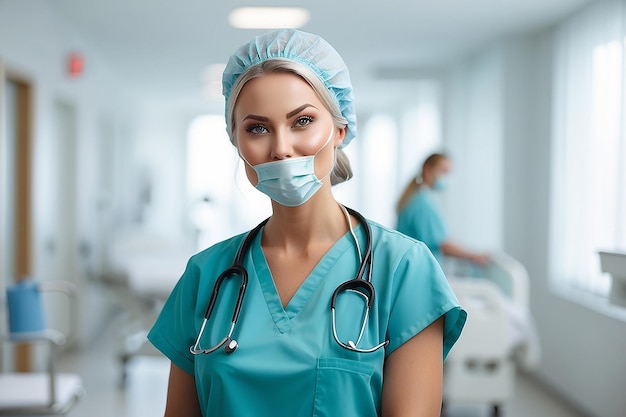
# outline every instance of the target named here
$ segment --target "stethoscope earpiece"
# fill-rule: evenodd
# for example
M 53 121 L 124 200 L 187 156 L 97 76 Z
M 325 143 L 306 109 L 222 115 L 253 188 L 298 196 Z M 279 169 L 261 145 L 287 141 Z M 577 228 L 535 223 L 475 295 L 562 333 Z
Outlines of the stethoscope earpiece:
M 232 339 L 231 338 L 225 346 L 224 345 L 224 350 L 226 354 L 231 354 L 238 348 L 238 344 L 236 340 Z

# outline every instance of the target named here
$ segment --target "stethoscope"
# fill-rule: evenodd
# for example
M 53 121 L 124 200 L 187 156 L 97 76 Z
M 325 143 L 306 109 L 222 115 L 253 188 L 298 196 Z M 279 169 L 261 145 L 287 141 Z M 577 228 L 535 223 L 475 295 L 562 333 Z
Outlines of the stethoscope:
M 334 340 L 342 347 L 351 351 L 363 353 L 371 353 L 387 345 L 389 339 L 370 348 L 359 348 L 369 317 L 369 312 L 373 304 L 375 296 L 375 290 L 371 280 L 373 261 L 371 228 L 364 217 L 355 210 L 342 206 L 345 215 L 360 258 L 360 266 L 356 277 L 340 284 L 333 292 L 330 305 L 332 321 L 332 331 Z M 249 250 L 257 234 L 269 220 L 269 217 L 250 231 L 240 246 L 235 257 L 233 264 L 219 275 L 214 285 L 201 328 L 194 345 L 190 347 L 190 352 L 195 355 L 200 354 L 209 354 L 223 347 L 226 354 L 232 354 L 238 347 L 238 343 L 232 336 L 240 314 L 248 282 L 248 274 L 243 264 L 244 256 Z M 239 275 L 241 282 L 231 321 L 231 325 L 227 335 L 218 343 L 211 348 L 203 349 L 199 345 L 207 323 L 215 307 L 221 286 L 225 279 L 234 277 Z M 366 306 L 359 335 L 356 341 L 342 342 L 337 335 L 336 322 L 336 301 L 339 295 L 347 291 L 352 292 L 360 296 L 364 301 Z M 360 248 L 350 221 L 348 213 L 354 216 L 365 229 L 366 242 L 364 254 L 361 256 Z M 366 276 L 365 270 L 369 271 Z

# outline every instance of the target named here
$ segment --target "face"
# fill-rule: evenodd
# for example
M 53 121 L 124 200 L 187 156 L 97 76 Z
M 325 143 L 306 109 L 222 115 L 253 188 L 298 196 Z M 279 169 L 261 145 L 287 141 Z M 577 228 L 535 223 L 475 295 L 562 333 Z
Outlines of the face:
M 437 178 L 441 176 L 443 176 L 447 174 L 451 171 L 451 164 L 449 160 L 447 159 L 442 159 L 435 165 L 434 170 L 435 175 Z
M 335 127 L 331 115 L 309 84 L 300 77 L 291 73 L 271 73 L 248 81 L 239 94 L 234 110 L 234 132 L 236 144 L 242 157 L 251 165 L 291 158 L 314 155 L 319 151 L 315 159 L 315 172 L 319 179 L 332 169 L 334 161 L 334 147 L 339 146 L 345 135 L 345 129 Z M 256 185 L 258 181 L 255 171 L 246 163 L 246 173 L 252 184 Z M 322 149 L 331 134 L 330 142 Z
M 451 171 L 451 162 L 447 159 L 441 159 L 434 165 L 428 168 L 423 174 L 423 181 L 432 186 L 438 178 L 443 177 Z

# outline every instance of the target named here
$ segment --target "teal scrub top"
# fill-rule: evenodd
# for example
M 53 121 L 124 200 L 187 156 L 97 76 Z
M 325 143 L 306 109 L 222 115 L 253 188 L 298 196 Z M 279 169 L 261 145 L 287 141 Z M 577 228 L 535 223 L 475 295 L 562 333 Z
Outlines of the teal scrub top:
M 399 233 L 369 221 L 372 230 L 373 252 L 372 282 L 377 292 L 359 348 L 368 348 L 388 339 L 389 345 L 372 353 L 358 353 L 339 347 L 332 335 L 330 304 L 332 294 L 338 285 L 356 276 L 360 264 L 353 237 L 348 233 L 338 240 L 319 262 L 287 305 L 283 308 L 260 244 L 260 232 L 243 262 L 250 276 L 242 308 L 233 336 L 240 348 L 228 356 L 221 348 L 210 354 L 191 355 L 189 348 L 195 343 L 216 278 L 224 270 L 231 265 L 244 236 L 240 235 L 215 245 L 191 258 L 183 275 L 172 292 L 147 338 L 176 365 L 195 377 L 197 392 L 203 416 L 247 416 L 264 417 L 287 416 L 380 416 L 384 361 L 389 354 L 440 317 L 444 316 L 444 358 L 459 336 L 466 319 L 466 313 L 460 306 L 437 262 L 425 245 Z M 236 278 L 224 281 L 218 303 L 206 327 L 200 346 L 205 349 L 216 344 L 228 333 L 240 281 Z M 343 341 L 356 340 L 361 326 L 363 302 L 358 294 L 347 292 L 337 299 L 337 335 Z M 360 224 L 355 230 L 361 249 L 365 247 L 364 227 Z
M 397 230 L 406 235 L 425 243 L 431 251 L 440 262 L 443 260 L 443 255 L 440 249 L 441 244 L 448 239 L 448 233 L 446 225 L 434 198 L 433 191 L 426 186 L 421 186 L 419 190 L 411 197 L 405 206 L 398 214 Z

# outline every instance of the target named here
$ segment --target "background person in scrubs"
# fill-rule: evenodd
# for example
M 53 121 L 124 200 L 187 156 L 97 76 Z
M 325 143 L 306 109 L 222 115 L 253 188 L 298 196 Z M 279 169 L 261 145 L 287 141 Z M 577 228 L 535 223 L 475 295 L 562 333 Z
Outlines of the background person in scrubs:
M 403 192 L 396 206 L 398 217 L 397 230 L 407 235 L 425 243 L 438 260 L 442 262 L 444 256 L 468 260 L 480 266 L 486 265 L 489 260 L 488 255 L 474 252 L 465 248 L 451 240 L 444 220 L 435 200 L 434 192 L 441 192 L 445 190 L 451 168 L 451 163 L 448 157 L 443 154 L 436 153 L 431 155 L 424 161 L 421 173 L 411 180 Z
M 407 416 L 432 417 L 440 415 L 442 382 L 442 362 L 460 334 L 466 317 L 434 257 L 424 244 L 370 221 L 373 258 L 371 280 L 376 292 L 362 338 L 358 338 L 364 313 L 362 296 L 347 290 L 337 300 L 337 337 L 346 342 L 356 340 L 359 348 L 367 349 L 388 341 L 385 346 L 368 353 L 342 347 L 334 340 L 330 304 L 335 287 L 355 277 L 361 263 L 359 252 L 366 246 L 366 227 L 347 213 L 334 198 L 330 187 L 353 176 L 343 148 L 357 135 L 352 89 L 346 66 L 336 51 L 319 36 L 292 30 L 281 30 L 256 37 L 232 56 L 223 75 L 227 128 L 252 184 L 272 199 L 272 216 L 253 241 L 242 262 L 250 277 L 234 335 L 240 346 L 230 355 L 222 349 L 206 354 L 192 354 L 189 349 L 195 343 L 216 278 L 231 265 L 245 235 L 239 235 L 215 245 L 192 257 L 147 338 L 172 361 L 165 416 L 290 416 Z M 228 279 L 221 288 L 217 305 L 207 324 L 200 342 L 203 347 L 215 346 L 228 332 L 240 279 Z

